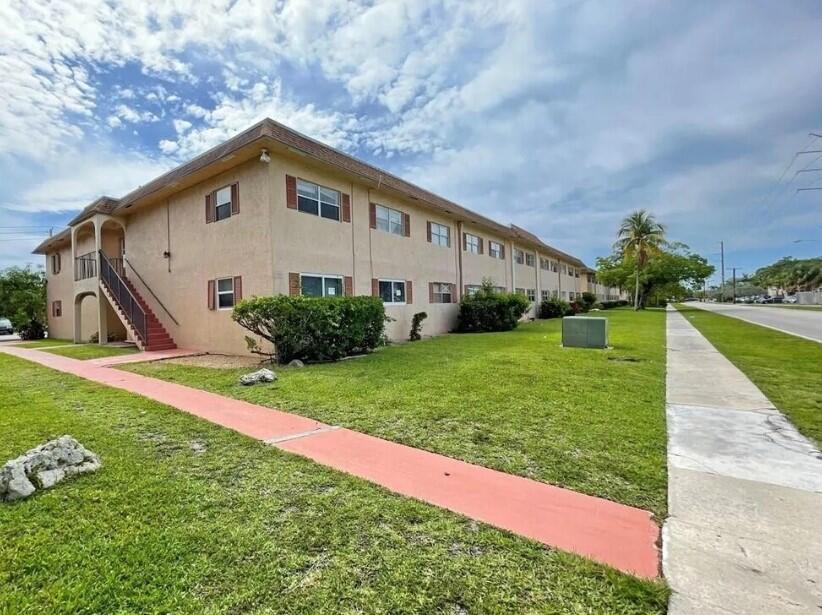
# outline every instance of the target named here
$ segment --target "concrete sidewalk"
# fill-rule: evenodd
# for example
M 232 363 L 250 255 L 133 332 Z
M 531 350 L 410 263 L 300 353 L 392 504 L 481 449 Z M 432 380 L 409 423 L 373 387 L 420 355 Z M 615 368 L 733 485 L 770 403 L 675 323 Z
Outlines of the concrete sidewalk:
M 659 575 L 658 528 L 650 512 L 522 477 L 508 474 L 342 428 L 323 424 L 314 420 L 201 390 L 108 367 L 125 360 L 82 361 L 35 350 L 7 346 L 0 351 L 96 382 L 138 394 L 263 441 L 282 450 L 303 456 L 335 469 L 363 478 L 397 493 L 435 505 L 557 548 L 585 556 L 628 573 L 653 579 Z M 158 358 L 158 353 L 145 353 L 143 359 Z M 135 361 L 140 354 L 127 355 Z
M 680 313 L 670 308 L 667 319 L 668 364 L 667 398 L 669 489 L 669 517 L 663 530 L 663 569 L 672 590 L 669 615 L 822 613 L 822 455 L 785 418 L 739 369 L 718 352 Z

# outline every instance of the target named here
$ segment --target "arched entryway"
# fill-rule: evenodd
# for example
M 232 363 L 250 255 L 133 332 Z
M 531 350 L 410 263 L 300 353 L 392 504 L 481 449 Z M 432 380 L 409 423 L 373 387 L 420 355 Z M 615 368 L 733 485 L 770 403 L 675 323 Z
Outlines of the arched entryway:
M 90 292 L 82 292 L 77 294 L 74 301 L 74 343 L 82 343 L 90 341 L 94 334 L 98 332 L 99 326 L 99 299 L 96 293 Z

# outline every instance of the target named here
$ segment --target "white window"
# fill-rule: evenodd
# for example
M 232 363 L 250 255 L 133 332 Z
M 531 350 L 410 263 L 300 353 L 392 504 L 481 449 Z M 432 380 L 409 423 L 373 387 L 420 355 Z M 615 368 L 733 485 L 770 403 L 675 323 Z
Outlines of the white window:
M 218 221 L 231 217 L 231 186 L 226 186 L 219 189 L 214 193 L 215 197 L 215 220 Z
M 476 254 L 480 254 L 480 238 L 474 235 L 465 232 L 465 251 L 471 253 Z
M 53 253 L 51 258 L 52 266 L 52 274 L 59 274 L 61 270 L 61 255 L 58 251 L 58 253 Z
M 526 291 L 526 295 L 529 301 L 534 302 L 536 298 L 536 293 L 535 289 L 527 289 Z
M 525 295 L 526 293 L 524 288 L 516 288 L 515 291 L 516 295 L 517 294 Z
M 541 293 L 541 301 L 548 301 L 550 297 L 550 291 L 546 290 L 542 290 Z
M 535 265 L 535 258 L 534 254 L 530 253 L 526 253 L 525 256 L 525 263 L 527 266 L 534 267 Z
M 450 228 L 444 225 L 432 222 L 430 222 L 431 239 L 431 243 L 445 247 L 450 247 Z
M 550 269 L 550 265 L 549 260 L 541 257 L 540 260 L 540 269 L 544 270 L 548 270 Z
M 559 267 L 557 262 L 553 261 L 552 260 L 550 264 L 551 268 L 552 273 L 553 272 L 557 272 L 559 271 Z
M 218 279 L 216 285 L 217 305 L 218 309 L 231 309 L 234 305 L 234 282 L 233 278 L 225 278 L 223 279 Z
M 504 259 L 504 249 L 502 244 L 498 242 L 494 241 L 489 241 L 489 255 L 494 258 L 500 259 Z
M 380 205 L 375 205 L 376 215 L 376 229 L 402 236 L 405 235 L 403 223 L 403 214 L 401 211 Z
M 301 294 L 304 296 L 315 296 L 319 297 L 328 296 L 341 296 L 344 294 L 343 287 L 343 280 L 342 276 L 335 276 L 315 274 L 300 274 L 300 280 Z
M 514 250 L 514 259 L 517 264 L 524 264 L 524 254 L 521 250 L 515 249 Z
M 575 298 L 575 294 L 573 291 L 569 291 L 569 300 L 573 301 Z
M 472 296 L 478 292 L 479 291 L 481 287 L 478 285 L 467 285 L 466 288 L 466 293 L 468 296 Z
M 404 304 L 406 303 L 406 285 L 405 281 L 389 280 L 379 280 L 379 293 L 380 297 L 385 304 L 393 305 Z
M 559 292 L 558 290 L 554 290 L 550 292 L 553 299 L 554 298 L 558 299 L 559 297 Z
M 452 303 L 453 295 L 453 286 L 449 283 L 432 283 L 432 303 Z
M 338 191 L 328 188 L 300 179 L 297 180 L 298 203 L 298 210 L 302 212 L 333 220 L 340 221 L 340 194 Z

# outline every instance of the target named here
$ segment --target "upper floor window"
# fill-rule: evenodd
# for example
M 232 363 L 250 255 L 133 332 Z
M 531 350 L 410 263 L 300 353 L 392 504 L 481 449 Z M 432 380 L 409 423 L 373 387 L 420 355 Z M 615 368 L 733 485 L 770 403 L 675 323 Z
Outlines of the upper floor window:
M 300 282 L 301 294 L 305 296 L 315 296 L 319 297 L 328 296 L 341 296 L 344 294 L 343 289 L 343 280 L 342 276 L 334 276 L 307 274 L 300 274 Z
M 234 278 L 225 278 L 216 280 L 216 291 L 217 305 L 218 309 L 232 309 L 235 303 L 234 282 Z
M 206 216 L 206 223 L 210 223 L 223 220 L 240 213 L 239 194 L 239 183 L 235 183 L 221 187 L 205 196 Z
M 51 258 L 52 272 L 54 274 L 59 274 L 61 270 L 61 255 L 59 252 L 52 254 Z
M 504 247 L 501 243 L 494 241 L 489 241 L 489 255 L 494 258 L 500 259 L 504 259 Z
M 540 269 L 545 270 L 549 270 L 550 268 L 550 263 L 548 259 L 540 257 Z
M 403 222 L 403 214 L 401 211 L 381 205 L 375 205 L 376 219 L 376 229 L 402 236 L 406 235 Z
M 470 253 L 477 254 L 482 254 L 482 240 L 478 236 L 466 233 L 464 235 L 464 247 L 465 251 Z
M 215 219 L 218 221 L 231 217 L 231 186 L 227 186 L 217 190 L 215 193 Z
M 406 304 L 406 281 L 388 280 L 379 280 L 378 285 L 380 297 L 385 304 Z
M 514 250 L 514 259 L 517 264 L 524 264 L 524 254 L 521 250 L 515 249 Z
M 535 258 L 534 254 L 530 253 L 526 253 L 525 256 L 525 263 L 527 266 L 534 267 L 535 265 Z
M 450 227 L 437 223 L 429 222 L 429 241 L 434 244 L 445 247 L 450 247 Z
M 336 190 L 328 188 L 300 179 L 297 179 L 297 192 L 298 198 L 297 209 L 300 211 L 332 220 L 340 221 L 340 193 Z

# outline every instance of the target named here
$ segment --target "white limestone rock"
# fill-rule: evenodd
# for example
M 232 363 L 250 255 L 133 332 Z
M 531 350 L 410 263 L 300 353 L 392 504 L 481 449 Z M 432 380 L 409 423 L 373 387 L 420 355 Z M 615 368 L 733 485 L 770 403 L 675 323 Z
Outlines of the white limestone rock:
M 261 368 L 260 370 L 244 375 L 240 377 L 240 384 L 247 386 L 265 382 L 273 382 L 277 379 L 277 375 L 272 371 L 266 368 Z
M 305 366 L 304 362 L 298 359 L 294 359 L 288 363 L 289 368 L 290 367 L 301 368 Z
M 76 439 L 66 435 L 30 450 L 19 457 L 8 461 L 0 470 L 0 501 L 12 501 L 29 497 L 38 489 L 48 489 L 65 479 L 78 474 L 96 471 L 101 465 L 98 456 L 86 449 Z

